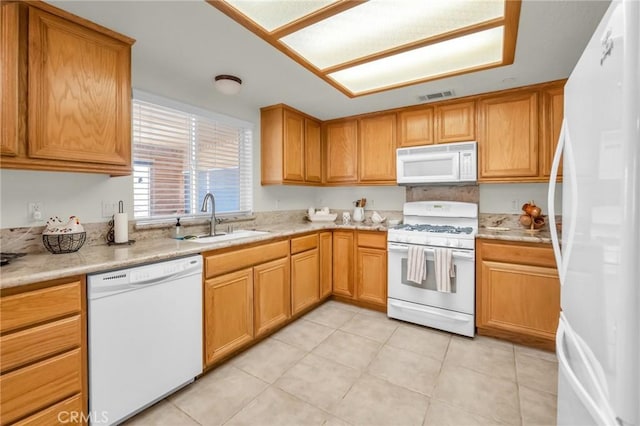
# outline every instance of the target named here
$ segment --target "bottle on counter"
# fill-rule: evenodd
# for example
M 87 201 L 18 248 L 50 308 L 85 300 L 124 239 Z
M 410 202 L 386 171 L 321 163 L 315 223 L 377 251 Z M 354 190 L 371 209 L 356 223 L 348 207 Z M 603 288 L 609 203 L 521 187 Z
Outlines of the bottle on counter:
M 182 231 L 180 222 L 180 218 L 177 218 L 177 220 L 176 224 L 174 228 L 173 234 L 173 238 L 178 239 L 183 239 Z

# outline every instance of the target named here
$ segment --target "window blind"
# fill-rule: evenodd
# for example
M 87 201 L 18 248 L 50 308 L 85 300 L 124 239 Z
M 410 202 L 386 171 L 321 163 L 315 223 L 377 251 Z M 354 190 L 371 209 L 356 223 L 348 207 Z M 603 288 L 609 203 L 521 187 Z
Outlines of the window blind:
M 204 215 L 200 210 L 204 196 L 210 191 L 216 198 L 216 213 L 237 215 L 250 214 L 252 210 L 252 160 L 251 156 L 252 132 L 250 124 L 233 119 L 229 119 L 205 112 L 197 113 L 195 108 L 187 106 L 176 108 L 137 98 L 133 99 L 133 164 L 134 218 L 139 219 L 157 219 Z

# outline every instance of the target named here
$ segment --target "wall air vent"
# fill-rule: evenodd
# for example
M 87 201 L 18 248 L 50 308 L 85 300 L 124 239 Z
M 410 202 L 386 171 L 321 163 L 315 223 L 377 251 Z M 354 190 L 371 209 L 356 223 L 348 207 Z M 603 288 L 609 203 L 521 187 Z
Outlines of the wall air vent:
M 454 91 L 452 90 L 444 90 L 446 91 L 432 93 L 420 96 L 418 98 L 420 102 L 425 102 L 429 101 L 442 99 L 447 98 L 454 96 Z

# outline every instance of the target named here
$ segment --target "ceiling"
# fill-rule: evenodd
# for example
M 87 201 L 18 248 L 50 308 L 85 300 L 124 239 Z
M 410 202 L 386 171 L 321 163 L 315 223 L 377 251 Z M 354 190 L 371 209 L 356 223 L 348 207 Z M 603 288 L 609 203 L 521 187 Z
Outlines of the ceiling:
M 134 87 L 241 118 L 254 120 L 259 107 L 280 103 L 284 103 L 323 120 L 421 103 L 419 96 L 452 89 L 458 97 L 521 86 L 568 77 L 588 40 L 610 2 L 594 0 L 553 0 L 523 0 L 514 63 L 510 65 L 391 90 L 351 99 L 281 52 L 204 1 L 104 1 L 86 0 L 82 1 L 51 1 L 52 4 L 136 39 L 132 54 L 132 75 Z M 215 92 L 210 78 L 218 74 L 233 74 L 244 80 L 240 94 L 231 97 Z

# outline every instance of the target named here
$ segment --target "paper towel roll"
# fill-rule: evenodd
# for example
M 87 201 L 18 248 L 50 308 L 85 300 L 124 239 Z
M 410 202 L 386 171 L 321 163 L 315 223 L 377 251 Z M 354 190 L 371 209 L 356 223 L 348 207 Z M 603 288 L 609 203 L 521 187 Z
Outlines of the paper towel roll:
M 114 243 L 124 243 L 128 242 L 128 220 L 127 213 L 116 213 L 114 216 Z

